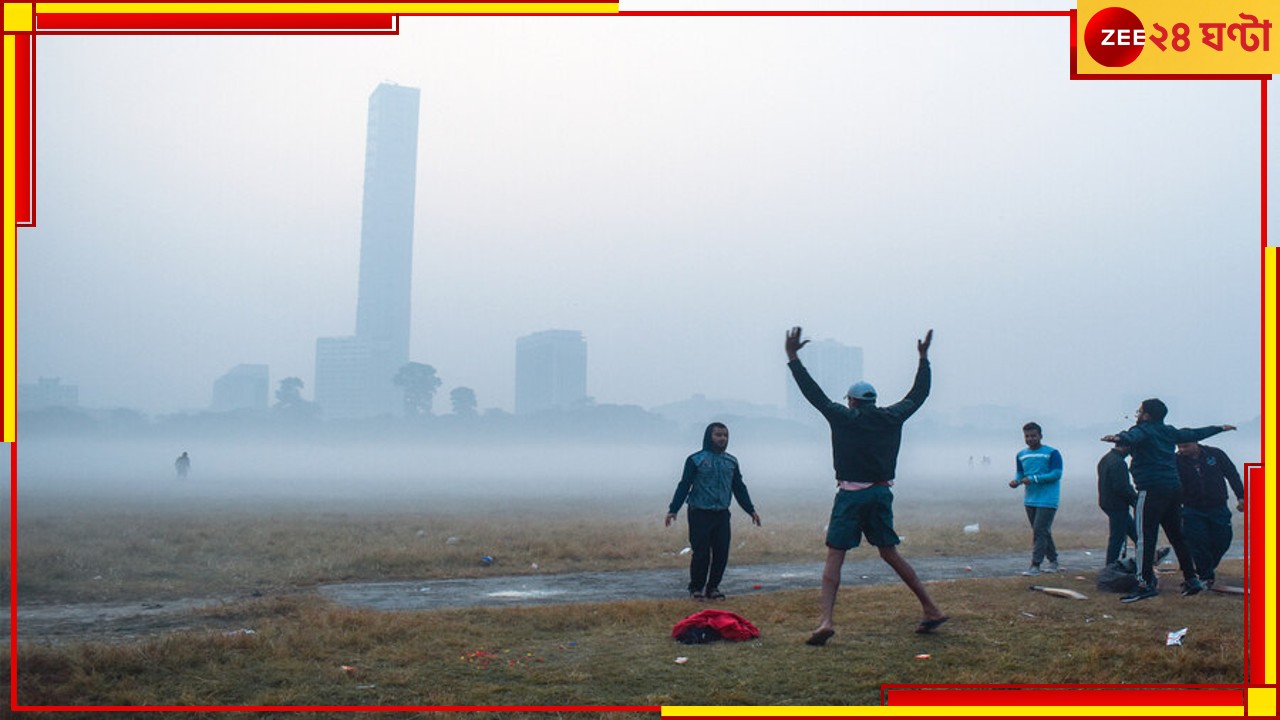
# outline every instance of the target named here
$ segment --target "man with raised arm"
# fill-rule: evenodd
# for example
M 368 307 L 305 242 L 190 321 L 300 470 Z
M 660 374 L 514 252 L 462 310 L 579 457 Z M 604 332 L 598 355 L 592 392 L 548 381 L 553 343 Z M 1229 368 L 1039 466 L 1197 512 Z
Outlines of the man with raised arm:
M 893 529 L 892 488 L 903 423 L 920 408 L 930 392 L 931 374 L 927 353 L 932 340 L 932 329 L 917 344 L 919 363 L 912 388 L 902 400 L 887 407 L 878 407 L 875 388 L 865 381 L 855 382 L 846 393 L 844 404 L 830 401 L 799 360 L 798 352 L 809 341 L 801 339 L 801 327 L 793 327 L 786 335 L 785 348 L 789 368 L 803 396 L 828 420 L 831 432 L 835 478 L 838 489 L 831 513 L 826 541 L 828 552 L 822 576 L 819 624 L 805 643 L 822 646 L 834 635 L 833 613 L 846 551 L 859 545 L 863 535 L 918 598 L 924 615 L 915 628 L 917 633 L 930 633 L 949 618 L 934 603 L 913 568 L 895 547 L 901 541 Z

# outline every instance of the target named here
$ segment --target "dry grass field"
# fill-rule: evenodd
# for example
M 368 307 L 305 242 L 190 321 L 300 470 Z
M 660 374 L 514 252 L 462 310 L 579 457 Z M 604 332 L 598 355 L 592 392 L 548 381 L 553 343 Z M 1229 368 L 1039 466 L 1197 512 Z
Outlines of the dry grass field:
M 671 625 L 700 608 L 684 600 L 414 612 L 377 612 L 329 605 L 309 590 L 321 582 L 686 567 L 684 526 L 662 527 L 666 492 L 658 496 L 616 494 L 608 498 L 534 496 L 479 502 L 472 495 L 392 495 L 341 499 L 185 500 L 177 496 L 70 498 L 35 495 L 20 499 L 18 591 L 21 605 L 216 597 L 231 601 L 199 613 L 211 630 L 164 632 L 131 642 L 68 644 L 23 641 L 18 658 L 20 699 L 35 705 L 468 705 L 876 705 L 882 683 L 1239 683 L 1243 675 L 1242 602 L 1235 596 L 1178 597 L 1175 591 L 1130 607 L 1067 574 L 1055 579 L 1091 595 L 1082 602 L 1028 592 L 1025 577 L 933 582 L 933 593 L 954 619 L 932 637 L 912 633 L 919 607 L 902 586 L 844 586 L 838 610 L 839 634 L 826 649 L 802 644 L 815 620 L 816 591 L 792 591 L 733 597 L 720 606 L 742 614 L 762 628 L 759 641 L 684 647 L 669 638 Z M 1016 493 L 989 495 L 902 486 L 895 503 L 905 556 L 968 555 L 1029 551 L 1030 533 Z M 753 491 L 765 525 L 755 529 L 737 515 L 732 563 L 821 561 L 828 490 L 761 487 Z M 1074 495 L 1059 515 L 1054 532 L 1062 548 L 1100 548 L 1105 535 L 1100 511 Z M 1189 627 L 1185 646 L 1165 647 L 1166 632 Z M 491 568 L 478 562 L 482 554 L 497 559 Z M 1224 574 L 1240 576 L 1238 561 Z

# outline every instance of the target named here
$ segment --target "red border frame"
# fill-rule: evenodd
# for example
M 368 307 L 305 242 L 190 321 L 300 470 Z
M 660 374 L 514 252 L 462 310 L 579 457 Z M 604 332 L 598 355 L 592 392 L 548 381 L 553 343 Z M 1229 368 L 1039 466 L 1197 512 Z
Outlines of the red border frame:
M 398 15 L 360 14 L 95 14 L 35 15 L 33 5 L 32 33 L 7 33 L 18 36 L 17 77 L 17 166 L 18 226 L 35 225 L 35 35 L 48 34 L 399 34 Z M 1165 685 L 1137 688 L 1130 686 L 1055 686 L 1051 687 L 983 685 L 910 686 L 885 684 L 881 696 L 886 705 L 892 691 L 895 705 L 931 705 L 1188 706 L 1186 692 L 1197 692 L 1197 701 L 1189 706 L 1218 707 L 1247 705 L 1247 686 L 1264 684 L 1265 603 L 1252 601 L 1246 594 L 1246 675 L 1240 686 Z M 11 494 L 10 571 L 10 702 L 14 711 L 123 711 L 146 712 L 189 711 L 238 712 L 258 711 L 419 712 L 426 710 L 450 711 L 563 712 L 658 712 L 659 706 L 42 706 L 20 706 L 17 696 L 17 594 L 18 450 L 16 441 L 10 445 Z M 1076 11 L 901 11 L 619 11 L 619 16 L 807 16 L 926 17 L 1070 17 L 1070 78 L 1076 80 L 1261 80 L 1261 135 L 1262 249 L 1264 262 L 1267 243 L 1267 75 L 1091 75 L 1077 73 Z M 1252 515 L 1266 508 L 1267 496 L 1261 464 L 1245 465 L 1250 505 L 1245 517 L 1246 552 L 1245 583 L 1262 574 L 1266 553 L 1265 525 Z M 452 15 L 493 15 L 484 13 L 448 13 Z M 501 15 L 530 16 L 520 12 Z

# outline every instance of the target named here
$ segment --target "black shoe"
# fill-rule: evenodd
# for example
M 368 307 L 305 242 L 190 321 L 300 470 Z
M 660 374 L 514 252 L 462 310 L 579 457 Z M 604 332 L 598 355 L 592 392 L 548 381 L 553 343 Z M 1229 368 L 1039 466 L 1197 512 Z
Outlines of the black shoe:
M 1155 597 L 1160 593 L 1155 587 L 1140 585 L 1129 594 L 1121 598 L 1121 603 L 1131 603 Z
M 1206 589 L 1205 584 L 1201 582 L 1198 578 L 1192 577 L 1182 583 L 1180 595 L 1185 597 L 1197 594 Z
M 706 592 L 706 599 L 711 600 L 722 600 L 726 598 L 724 594 L 716 588 L 709 588 Z
M 1158 566 L 1163 562 L 1168 555 L 1172 552 L 1172 548 L 1169 546 L 1164 546 L 1166 547 L 1159 548 L 1154 559 L 1154 565 Z

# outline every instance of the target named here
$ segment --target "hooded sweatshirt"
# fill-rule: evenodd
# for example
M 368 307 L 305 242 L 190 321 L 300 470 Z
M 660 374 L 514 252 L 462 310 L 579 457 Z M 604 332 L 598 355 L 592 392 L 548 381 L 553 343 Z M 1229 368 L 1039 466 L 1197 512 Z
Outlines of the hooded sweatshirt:
M 669 513 L 676 514 L 687 499 L 689 507 L 706 510 L 727 510 L 735 497 L 743 510 L 749 514 L 755 511 L 742 477 L 737 459 L 729 453 L 716 451 L 712 443 L 713 425 L 708 425 L 704 432 L 702 450 L 691 455 L 686 460 L 681 478 L 669 507 Z

